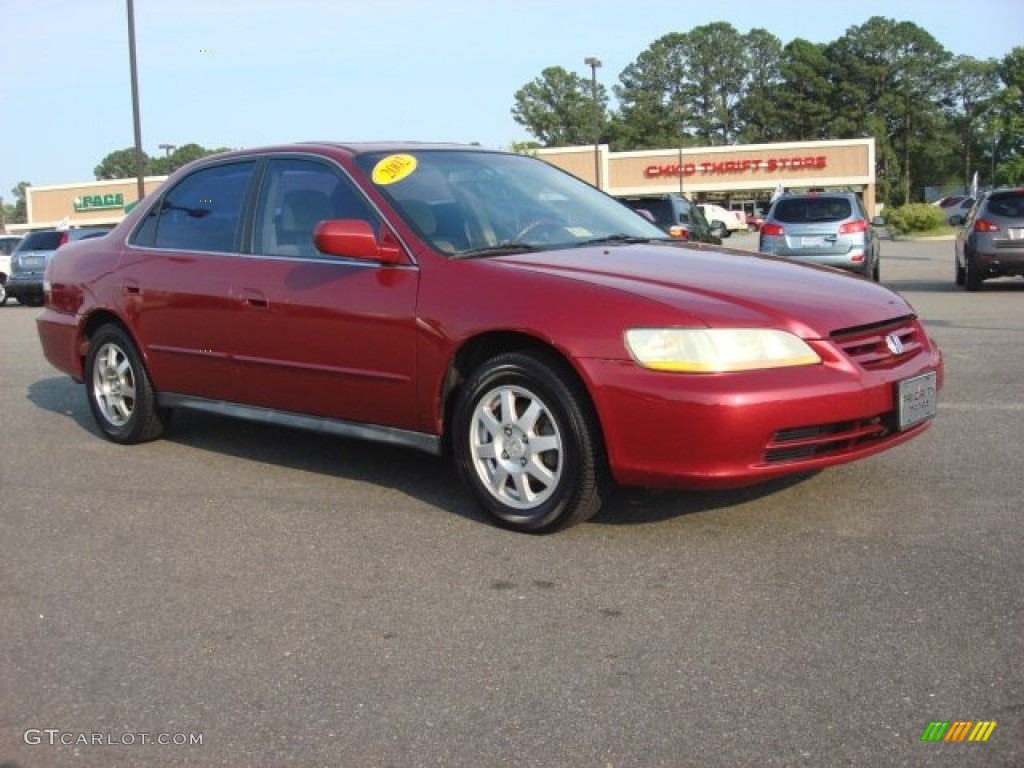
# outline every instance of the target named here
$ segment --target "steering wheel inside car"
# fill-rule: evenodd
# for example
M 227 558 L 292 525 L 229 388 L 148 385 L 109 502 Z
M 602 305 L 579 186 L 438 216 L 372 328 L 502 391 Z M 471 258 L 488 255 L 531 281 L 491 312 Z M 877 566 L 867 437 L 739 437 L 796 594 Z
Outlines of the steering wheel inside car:
M 528 236 L 545 232 L 552 234 L 559 230 L 564 229 L 564 225 L 550 219 L 540 219 L 532 222 L 515 234 L 509 241 L 515 243 L 524 242 Z M 545 243 L 548 240 L 544 239 Z

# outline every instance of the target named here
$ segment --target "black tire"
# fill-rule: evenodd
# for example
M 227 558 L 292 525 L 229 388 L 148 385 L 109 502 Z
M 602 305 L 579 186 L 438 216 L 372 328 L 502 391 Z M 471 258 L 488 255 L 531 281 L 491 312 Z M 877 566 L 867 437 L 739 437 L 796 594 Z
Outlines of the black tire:
M 600 428 L 589 398 L 561 361 L 551 356 L 506 352 L 487 361 L 471 374 L 457 396 L 452 427 L 453 454 L 461 477 L 496 524 L 521 532 L 548 533 L 585 521 L 598 511 L 611 486 Z
M 0 307 L 6 304 L 8 299 L 8 295 L 6 289 L 5 283 L 0 279 Z
M 871 278 L 875 283 L 880 282 L 880 259 L 877 255 L 872 269 Z
M 715 220 L 710 225 L 711 233 L 715 236 L 723 239 L 728 237 L 730 233 L 723 222 Z
M 972 261 L 969 257 L 965 257 L 964 283 L 963 284 L 966 291 L 973 292 L 980 290 L 982 283 L 982 278 L 979 274 L 976 268 L 972 266 Z
M 964 267 L 960 266 L 958 262 L 955 261 L 955 284 L 958 286 L 964 286 L 966 281 L 966 271 Z
M 85 368 L 85 385 L 90 408 L 98 426 L 104 436 L 116 443 L 133 444 L 154 440 L 162 434 L 169 416 L 169 410 L 156 407 L 156 400 L 149 376 L 133 341 L 119 325 L 107 324 L 99 328 L 91 337 Z

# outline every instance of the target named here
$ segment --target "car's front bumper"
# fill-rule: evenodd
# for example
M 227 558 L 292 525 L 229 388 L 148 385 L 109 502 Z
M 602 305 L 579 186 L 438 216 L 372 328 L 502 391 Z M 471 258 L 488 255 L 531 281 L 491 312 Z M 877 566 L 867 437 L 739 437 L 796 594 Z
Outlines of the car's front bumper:
M 814 366 L 725 374 L 684 374 L 647 371 L 628 361 L 590 360 L 580 361 L 593 393 L 604 431 L 611 468 L 616 481 L 625 485 L 715 489 L 743 487 L 787 475 L 811 471 L 869 456 L 909 440 L 929 427 L 927 420 L 900 432 L 897 422 L 897 383 L 934 371 L 937 389 L 942 386 L 943 371 L 940 351 L 930 344 L 906 361 L 877 370 L 865 370 L 827 342 L 813 342 L 825 362 Z

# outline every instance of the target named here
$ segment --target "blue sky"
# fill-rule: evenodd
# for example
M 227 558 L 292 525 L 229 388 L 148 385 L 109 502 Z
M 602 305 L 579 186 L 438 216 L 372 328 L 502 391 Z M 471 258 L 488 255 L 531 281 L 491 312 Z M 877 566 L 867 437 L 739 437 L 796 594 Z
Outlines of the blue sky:
M 623 69 L 660 36 L 717 21 L 729 21 L 742 33 L 756 26 L 769 30 L 785 43 L 797 37 L 827 43 L 874 15 L 912 21 L 926 29 L 953 54 L 1000 58 L 1023 40 L 1024 4 L 1021 0 L 821 2 L 817 0 L 732 0 L 699 4 L 690 0 L 514 0 L 134 0 L 144 150 L 157 155 L 159 143 L 238 147 L 316 139 L 356 140 L 401 139 L 473 142 L 501 148 L 530 137 L 509 115 L 515 91 L 539 75 L 546 66 L 560 66 L 590 76 L 583 58 L 594 55 L 604 62 L 598 78 L 610 88 Z M 0 29 L 4 30 L 0 73 L 0 196 L 12 203 L 10 188 L 23 179 L 38 186 L 91 180 L 93 167 L 110 151 L 133 145 L 125 0 L 0 0 Z

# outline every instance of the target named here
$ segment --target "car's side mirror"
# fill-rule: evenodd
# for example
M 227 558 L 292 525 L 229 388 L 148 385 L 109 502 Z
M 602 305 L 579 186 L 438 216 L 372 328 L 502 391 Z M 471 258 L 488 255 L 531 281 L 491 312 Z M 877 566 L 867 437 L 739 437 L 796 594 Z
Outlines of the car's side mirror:
M 880 216 L 876 216 L 871 219 L 871 224 L 876 227 L 885 227 L 885 219 Z
M 404 262 L 400 246 L 393 236 L 384 228 L 379 239 L 367 221 L 360 219 L 337 219 L 321 221 L 314 229 L 313 239 L 317 249 L 326 254 L 340 257 L 381 262 L 387 264 L 395 264 Z
M 951 226 L 958 227 L 963 225 L 965 220 L 963 216 L 959 214 L 955 214 L 950 217 L 948 221 Z

